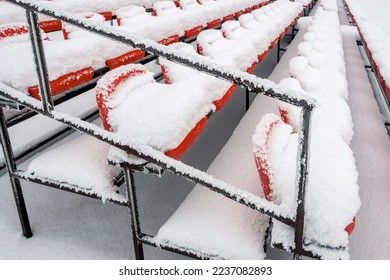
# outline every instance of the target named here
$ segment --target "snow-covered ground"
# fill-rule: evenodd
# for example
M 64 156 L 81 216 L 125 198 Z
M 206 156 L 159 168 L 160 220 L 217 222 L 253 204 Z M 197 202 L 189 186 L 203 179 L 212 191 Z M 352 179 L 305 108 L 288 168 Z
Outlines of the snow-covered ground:
M 7 175 L 0 177 L 0 198 L 0 259 L 120 259 L 133 258 L 133 251 L 129 217 L 126 209 L 109 204 L 101 205 L 100 201 L 93 200 L 26 182 L 22 182 L 25 197 L 34 234 L 32 238 L 26 239 L 22 236 Z M 343 47 L 349 95 L 348 100 L 354 126 L 354 134 L 351 144 L 359 174 L 360 197 L 362 204 L 357 216 L 356 228 L 350 238 L 349 251 L 352 259 L 390 259 L 390 202 L 390 189 L 387 184 L 390 180 L 390 144 L 364 68 L 356 42 L 356 31 L 348 27 L 342 6 L 340 12 Z M 191 183 L 168 172 L 160 178 L 150 175 L 136 174 L 143 232 L 154 234 L 171 215 L 194 186 Z M 229 103 L 219 112 L 213 115 L 202 136 L 184 157 L 183 161 L 203 170 L 206 170 L 230 136 L 232 132 L 245 113 L 244 106 L 244 92 L 241 88 Z M 288 63 L 290 59 L 298 54 L 298 44 L 304 33 L 300 32 L 279 65 L 274 69 L 276 62 L 276 47 L 271 51 L 266 60 L 258 65 L 254 73 L 261 77 L 267 77 L 273 72 L 270 78 L 276 82 L 289 76 Z M 179 259 L 183 257 L 145 245 L 145 259 Z M 270 248 L 266 258 L 281 259 L 292 257 Z M 55 145 L 67 142 L 79 135 L 74 134 Z M 29 161 L 20 164 L 20 168 L 25 169 Z M 262 97 L 257 97 L 255 102 L 259 103 Z

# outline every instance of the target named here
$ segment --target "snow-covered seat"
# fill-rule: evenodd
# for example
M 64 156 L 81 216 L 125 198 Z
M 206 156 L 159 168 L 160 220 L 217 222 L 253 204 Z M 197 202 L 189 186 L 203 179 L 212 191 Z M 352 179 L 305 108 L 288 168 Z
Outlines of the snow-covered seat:
M 86 36 L 90 36 L 91 34 L 87 31 L 81 29 L 73 25 L 64 23 L 63 25 L 62 23 L 62 31 L 64 39 L 67 40 L 74 37 Z M 101 14 L 95 13 L 83 13 L 78 15 L 79 16 L 83 17 L 97 23 L 103 24 L 105 20 L 105 19 Z
M 91 66 L 80 70 L 65 74 L 56 79 L 50 81 L 51 93 L 53 96 L 65 91 L 92 80 L 94 74 L 94 70 Z M 33 97 L 39 100 L 41 100 L 40 92 L 38 84 L 37 86 L 32 86 L 28 88 L 28 93 Z
M 357 182 L 357 174 L 354 164 L 354 160 L 351 149 L 342 141 L 336 137 L 329 136 L 326 141 L 322 141 L 320 135 L 312 132 L 310 169 L 305 201 L 305 218 L 304 247 L 320 257 L 325 258 L 347 258 L 348 235 L 352 232 L 355 222 L 355 215 L 360 205 Z M 290 125 L 284 123 L 280 117 L 274 114 L 264 115 L 257 127 L 253 136 L 254 153 L 260 179 L 267 199 L 281 206 L 288 211 L 294 212 L 296 208 L 296 191 L 295 187 L 296 165 L 296 157 L 298 146 L 298 135 Z M 275 220 L 272 232 L 272 244 L 281 245 L 285 248 L 291 248 L 293 244 L 293 229 Z M 342 157 L 342 161 L 334 162 L 335 157 Z
M 46 32 L 50 32 L 59 31 L 62 29 L 62 23 L 60 20 L 52 19 L 47 19 L 49 20 L 44 20 L 39 22 L 39 24 L 40 28 Z
M 215 105 L 215 110 L 220 110 L 229 100 L 234 93 L 236 87 L 231 83 L 198 71 L 188 67 L 180 65 L 176 63 L 160 57 L 160 62 L 165 84 L 171 84 L 179 81 L 183 82 L 187 81 L 191 84 L 196 83 L 200 89 L 206 93 L 210 97 L 210 101 Z M 184 43 L 177 43 L 172 45 L 173 48 L 178 49 L 184 52 L 191 53 L 195 54 L 196 52 L 192 45 Z
M 118 26 L 122 25 L 139 24 L 137 23 L 148 21 L 153 19 L 151 13 L 146 12 L 146 11 L 145 7 L 136 5 L 127 5 L 129 6 L 122 7 L 115 12 Z
M 254 14 L 256 14 L 254 10 L 251 14 L 245 14 L 239 17 L 238 19 L 240 23 L 244 28 L 258 32 L 266 33 L 271 40 L 271 42 L 269 46 L 269 48 L 271 48 L 275 47 L 279 38 L 279 34 L 278 29 L 275 23 L 271 22 L 268 17 L 263 14 L 261 17 L 255 17 Z
M 21 42 L 26 42 L 30 40 L 29 33 L 29 28 L 27 24 L 23 23 L 15 23 L 11 24 L 6 24 L 0 25 L 0 47 L 10 44 Z M 43 40 L 49 40 L 49 38 L 46 33 L 42 30 L 41 31 L 41 35 Z
M 309 64 L 308 58 L 301 56 L 293 58 L 290 62 L 290 70 L 291 76 L 297 79 L 300 83 L 303 89 L 309 92 L 321 92 L 324 96 L 329 95 L 337 96 L 347 100 L 348 97 L 347 82 L 344 75 L 338 72 L 323 69 L 315 68 Z
M 59 146 L 51 149 L 40 154 L 29 163 L 26 172 L 30 177 L 37 178 L 46 181 L 53 181 L 83 192 L 96 195 L 104 201 L 108 200 L 123 201 L 128 200 L 118 192 L 118 188 L 114 184 L 114 180 L 119 176 L 121 169 L 108 165 L 107 158 L 110 146 L 105 143 L 87 135 L 82 135 Z
M 243 28 L 239 22 L 240 21 L 228 21 L 222 24 L 222 28 L 223 34 L 227 39 L 232 40 L 243 41 L 248 42 L 253 45 L 256 49 L 258 54 L 258 62 L 264 60 L 268 53 L 269 39 L 267 35 L 263 33 L 259 32 L 251 32 L 250 30 Z
M 180 11 L 180 10 L 173 1 L 158 1 L 153 4 L 153 15 L 156 16 L 171 16 L 181 12 Z
M 160 150 L 172 158 L 179 159 L 197 139 L 207 124 L 207 115 L 214 107 L 205 93 L 201 90 L 187 82 L 177 82 L 168 85 L 155 82 L 152 72 L 148 72 L 143 65 L 131 64 L 133 65 L 122 66 L 108 73 L 99 80 L 96 90 L 97 96 L 97 101 L 104 128 L 108 130 L 114 131 Z
M 219 30 L 206 30 L 199 34 L 197 40 L 198 50 L 200 54 L 207 56 L 223 65 L 224 65 L 250 73 L 254 71 L 258 57 L 256 50 L 252 44 L 245 42 L 240 42 L 232 40 L 229 40 L 223 37 L 223 33 Z M 237 84 L 232 84 L 220 100 L 214 101 L 217 110 L 221 109 L 233 95 L 237 88 Z
M 157 16 L 166 17 L 181 15 L 181 9 L 177 7 L 175 3 L 172 1 L 160 1 L 153 4 L 153 15 Z M 189 29 L 184 30 L 184 34 L 186 38 L 191 38 L 195 36 L 200 33 L 203 29 L 203 25 L 196 25 L 198 26 L 194 26 Z M 191 7 L 195 5 L 187 5 L 186 7 L 190 8 Z

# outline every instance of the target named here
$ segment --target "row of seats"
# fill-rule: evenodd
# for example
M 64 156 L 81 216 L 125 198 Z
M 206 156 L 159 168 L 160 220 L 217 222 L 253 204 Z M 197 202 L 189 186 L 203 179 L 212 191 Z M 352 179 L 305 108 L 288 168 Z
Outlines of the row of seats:
M 80 30 L 73 27 L 65 26 L 64 31 L 65 36 L 72 40 L 49 42 L 44 41 L 45 53 L 46 53 L 52 90 L 53 95 L 59 93 L 81 84 L 92 79 L 94 75 L 94 71 L 107 66 L 111 69 L 142 59 L 145 54 L 142 50 L 136 50 L 119 43 L 114 43 L 110 40 L 96 36 Z M 38 81 L 36 75 L 24 75 L 24 73 L 34 73 L 34 64 L 32 60 L 32 55 L 29 41 L 12 46 L 8 45 L 1 48 L 0 54 L 1 60 L 7 63 L 11 67 L 5 72 L 0 74 L 4 82 L 22 91 L 28 91 L 30 95 L 39 98 L 39 89 L 36 85 Z M 144 28 L 150 32 L 142 35 L 145 37 L 153 37 L 157 41 L 167 44 L 167 39 L 172 38 L 173 34 L 169 34 L 170 30 L 165 27 L 161 30 L 149 27 L 145 23 Z M 88 13 L 82 15 L 97 22 L 103 23 L 104 19 L 101 15 Z M 123 27 L 123 30 L 130 33 L 138 31 L 140 28 L 129 27 Z M 26 58 L 24 60 L 16 59 L 11 54 L 15 52 Z M 170 17 L 178 28 L 182 28 L 177 20 L 181 18 Z M 255 0 L 249 0 L 249 3 L 252 7 Z M 238 7 L 242 7 L 246 3 L 241 3 Z M 174 42 L 174 40 L 170 40 L 168 43 Z M 231 1 L 232 4 L 237 1 Z
M 372 63 L 372 66 L 378 78 L 382 88 L 387 97 L 387 99 L 390 103 L 390 76 L 389 67 L 390 57 L 388 55 L 386 50 L 390 42 L 388 36 L 386 36 L 386 30 L 382 25 L 382 23 L 374 18 L 369 16 L 367 11 L 362 8 L 359 3 L 348 1 L 344 1 L 349 11 L 353 22 L 357 27 L 361 39 L 364 45 L 366 51 Z
M 235 84 L 221 80 L 163 59 L 160 59 L 165 84 L 158 84 L 151 78 L 151 74 L 140 66 L 128 66 L 112 72 L 98 82 L 97 93 L 97 98 L 103 122 L 106 129 L 117 131 L 129 137 L 136 137 L 164 152 L 175 159 L 179 159 L 190 146 L 199 136 L 207 122 L 207 115 L 211 112 L 221 109 L 231 97 L 237 88 Z M 238 21 L 229 21 L 224 23 L 221 30 L 207 30 L 200 33 L 197 39 L 197 47 L 200 54 L 210 58 L 222 65 L 243 71 L 252 72 L 256 64 L 274 43 L 274 37 L 269 37 L 266 29 L 259 22 L 250 24 L 251 29 L 246 29 L 240 26 L 240 22 L 256 21 L 252 14 L 245 14 L 240 16 Z M 278 26 L 271 20 L 267 23 L 275 25 L 276 41 L 296 19 L 295 14 L 292 18 L 287 16 L 284 17 L 287 22 L 285 26 Z M 171 46 L 187 53 L 196 53 L 192 46 L 184 43 L 176 43 Z M 145 108 L 141 104 L 151 104 L 146 100 L 159 100 L 158 105 Z M 284 5 L 297 6 L 286 1 L 282 4 L 275 2 L 274 6 L 279 5 L 280 13 L 282 13 Z M 177 108 L 169 110 L 172 105 L 172 99 L 182 101 Z M 116 93 L 117 85 L 121 85 L 118 91 L 122 92 L 125 88 L 128 93 L 128 97 L 123 97 L 121 93 Z M 253 41 L 241 40 L 242 31 L 249 32 L 245 35 Z M 153 127 L 138 129 L 143 125 L 136 120 Z M 163 127 L 159 122 L 164 119 L 163 115 L 168 120 Z M 115 102 L 116 96 L 120 96 L 121 102 Z M 157 138 L 157 131 L 161 131 L 161 135 Z M 234 39 L 225 38 L 224 35 L 233 37 Z M 262 9 L 258 9 L 255 14 L 259 14 Z M 128 119 L 135 120 L 129 124 Z M 139 81 L 143 81 L 146 83 L 141 85 Z M 163 139 L 161 144 L 157 139 Z M 257 34 L 262 34 L 261 39 Z M 195 109 L 189 111 L 190 107 Z M 112 158 L 111 161 L 118 161 Z M 114 127 L 111 122 L 115 123 Z
M 211 111 L 216 110 L 221 99 L 225 99 L 233 85 L 229 83 L 160 58 L 165 84 L 159 84 L 154 81 L 151 73 L 142 66 L 136 64 L 119 67 L 109 72 L 99 81 L 96 89 L 98 106 L 101 114 L 104 127 L 109 130 L 124 134 L 134 140 L 145 141 L 150 145 L 165 152 L 173 158 L 180 158 L 200 133 L 207 121 L 206 115 Z M 109 169 L 105 170 L 101 168 L 102 161 L 96 162 L 92 160 L 99 152 L 99 159 L 104 157 L 139 164 L 143 163 L 106 145 L 96 149 L 85 148 L 83 153 L 74 154 L 74 148 L 85 144 L 90 137 L 82 136 L 64 145 L 53 149 L 34 159 L 28 167 L 27 174 L 36 178 L 66 182 L 70 185 L 81 187 L 92 191 L 104 199 L 115 198 L 116 189 L 111 182 L 117 169 Z M 251 30 L 242 28 L 239 21 L 226 21 L 220 30 L 207 30 L 200 33 L 197 40 L 197 47 L 204 56 L 234 69 L 253 71 L 253 63 L 258 61 L 260 52 L 268 49 L 274 40 L 266 35 L 258 35 L 260 28 Z M 246 218 L 238 219 L 238 229 L 245 235 L 235 234 L 236 228 L 226 235 L 232 241 L 230 246 L 218 244 L 218 248 L 225 247 L 221 253 L 218 249 L 215 253 L 221 258 L 264 258 L 263 246 L 265 230 L 268 226 L 268 218 L 257 213 L 228 199 L 223 198 L 229 202 L 218 206 L 223 208 L 227 206 L 220 214 L 234 212 L 233 216 L 250 213 L 251 221 L 256 222 L 257 232 L 247 231 L 251 224 L 246 222 Z M 237 254 L 237 244 L 250 232 L 250 255 L 244 250 Z M 171 46 L 189 54 L 196 55 L 196 51 L 190 44 L 176 43 Z M 251 35 L 259 40 L 242 40 L 240 34 Z M 286 1 L 278 1 L 273 5 L 282 5 L 300 6 Z M 299 10 L 286 21 L 287 27 L 302 10 Z M 277 32 L 278 36 L 286 31 L 284 26 Z M 66 176 L 66 172 L 70 173 L 75 172 L 78 176 Z M 215 192 L 210 197 L 224 198 Z M 68 166 L 66 170 L 61 170 L 60 166 Z M 96 182 L 104 182 L 105 187 L 100 183 L 95 187 Z M 94 173 L 95 165 L 97 165 L 98 173 Z M 219 244 L 222 239 L 215 236 L 211 240 L 220 239 Z M 289 16 L 280 10 L 279 14 Z M 70 164 L 77 160 L 77 165 Z M 92 180 L 84 179 L 93 176 Z M 202 238 L 208 234 L 197 236 Z M 97 147 L 95 142 L 91 147 Z M 254 241 L 257 246 L 252 246 Z
M 306 190 L 304 245 L 305 249 L 322 258 L 348 258 L 348 238 L 355 226 L 355 216 L 360 205 L 357 181 L 357 173 L 352 152 L 349 146 L 353 133 L 351 115 L 347 102 L 348 94 L 340 26 L 336 5 L 327 5 L 326 0 L 323 5 L 319 7 L 312 19 L 302 42 L 298 46 L 299 55 L 289 60 L 290 77 L 280 81 L 280 85 L 294 89 L 310 96 L 315 96 L 320 102 L 319 106 L 314 110 L 311 125 L 310 153 L 308 183 Z M 287 104 L 279 103 L 279 114 L 270 114 L 263 117 L 257 126 L 253 139 L 255 158 L 266 199 L 282 206 L 288 212 L 294 215 L 296 210 L 296 158 L 298 149 L 300 122 L 300 109 Z M 279 221 L 274 221 L 272 232 L 272 244 L 284 248 L 294 248 L 294 230 Z
M 79 13 L 92 12 L 101 14 L 107 20 L 111 20 L 115 15 L 115 11 L 121 7 L 128 5 L 128 0 L 85 0 L 81 2 L 77 0 L 60 1 L 52 0 L 40 0 L 41 4 L 45 4 L 49 8 L 54 8 L 73 13 Z M 23 22 L 25 22 L 26 18 L 24 10 L 18 7 L 3 1 L 0 4 L 0 24 Z M 39 15 L 39 23 L 41 28 L 46 32 L 60 31 L 62 27 L 62 22 L 43 15 Z M 154 0 L 139 0 L 137 3 L 148 7 L 156 1 Z

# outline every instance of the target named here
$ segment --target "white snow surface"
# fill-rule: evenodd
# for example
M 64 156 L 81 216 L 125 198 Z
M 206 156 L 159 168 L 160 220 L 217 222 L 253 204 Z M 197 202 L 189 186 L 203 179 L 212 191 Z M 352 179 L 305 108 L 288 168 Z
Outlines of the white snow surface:
M 121 252 L 120 256 L 129 257 L 123 248 L 131 250 L 128 245 L 128 224 L 115 209 L 107 210 L 108 206 L 104 207 L 97 206 L 95 211 L 84 211 L 80 215 L 80 207 L 82 202 L 84 208 L 90 201 L 60 193 L 58 197 L 34 188 L 26 188 L 33 215 L 33 223 L 36 228 L 34 239 L 26 240 L 20 236 L 16 215 L 13 215 L 14 205 L 7 202 L 12 200 L 6 189 L 1 188 L 8 200 L 0 205 L 5 211 L 0 211 L 3 231 L 0 232 L 0 244 L 3 249 L 0 253 L 1 258 L 118 258 L 117 252 Z M 390 147 L 380 114 L 373 98 L 372 93 L 356 43 L 350 36 L 347 43 L 343 40 L 346 62 L 346 70 L 350 93 L 348 101 L 351 107 L 354 123 L 355 134 L 351 144 L 359 173 L 360 194 L 362 199 L 362 207 L 358 213 L 356 229 L 350 238 L 349 246 L 351 258 L 356 259 L 389 259 L 390 245 L 388 224 L 389 216 L 385 213 L 390 213 L 389 204 L 390 195 L 388 185 L 390 180 L 388 171 L 390 164 Z M 301 30 L 283 58 L 285 62 L 278 65 L 271 78 L 276 82 L 289 76 L 288 58 L 299 54 L 295 41 L 302 40 Z M 235 145 L 228 144 L 229 149 L 225 156 L 229 154 L 236 155 L 234 151 L 238 149 L 237 156 L 228 161 L 233 163 L 241 156 L 240 152 L 242 138 L 236 137 Z M 43 216 L 41 206 L 34 206 L 44 204 L 52 205 L 53 209 L 48 217 L 53 224 L 49 224 L 47 218 Z M 226 163 L 221 160 L 219 166 L 214 173 L 220 173 L 228 179 L 230 170 L 226 171 Z M 266 107 L 265 112 L 277 113 L 279 104 L 275 104 L 272 100 Z M 300 90 L 297 80 L 292 79 L 281 83 L 285 85 Z M 100 230 L 88 226 L 92 219 L 100 220 L 98 226 Z M 259 95 L 251 106 L 259 110 L 259 99 L 268 99 Z M 151 206 L 157 208 L 161 207 L 160 197 L 154 201 L 149 201 Z M 59 216 L 66 218 L 66 227 L 62 219 L 58 227 L 54 226 Z M 117 224 L 118 228 L 116 235 L 112 235 L 113 223 Z M 251 179 L 259 180 L 254 166 Z M 226 235 L 226 231 L 217 232 L 219 238 Z M 98 241 L 91 247 L 91 235 Z M 253 128 L 245 139 L 249 139 L 253 132 Z M 237 176 L 231 180 L 238 180 L 243 178 Z M 210 191 L 210 195 L 222 197 Z M 159 188 L 154 188 L 153 192 L 159 192 Z M 7 181 L 7 175 L 0 179 Z M 109 253 L 108 247 L 116 253 Z M 258 122 L 258 112 L 254 124 Z M 256 192 L 260 188 L 257 181 Z M 53 250 L 42 250 L 42 248 L 50 248 Z M 260 255 L 255 250 L 251 249 L 255 254 Z M 248 118 L 250 110 L 244 118 Z M 86 236 L 83 244 L 82 236 Z M 209 139 L 216 139 L 215 135 Z M 175 194 L 170 194 L 170 199 Z M 128 218 L 125 212 L 124 217 Z
M 305 241 L 306 247 L 323 258 L 347 258 L 348 236 L 344 229 L 347 225 L 351 223 L 360 205 L 357 182 L 358 176 L 352 151 L 348 145 L 352 138 L 352 120 L 350 110 L 346 102 L 348 95 L 347 82 L 345 76 L 345 68 L 343 56 L 339 56 L 339 52 L 336 47 L 326 51 L 319 49 L 312 55 L 313 46 L 318 42 L 339 44 L 342 50 L 340 28 L 330 34 L 318 33 L 322 36 L 307 36 L 322 29 L 323 24 L 334 26 L 339 24 L 338 18 L 334 16 L 334 12 L 324 10 L 321 6 L 316 11 L 307 32 L 303 37 L 304 42 L 297 46 L 299 56 L 294 57 L 289 61 L 290 73 L 296 80 L 291 78 L 280 81 L 285 86 L 291 85 L 293 89 L 303 90 L 320 99 L 321 105 L 313 111 L 309 168 L 309 176 L 306 195 L 305 210 Z M 270 152 L 268 160 L 273 172 L 271 178 L 271 189 L 275 189 L 274 199 L 279 204 L 295 212 L 295 200 L 291 199 L 297 191 L 294 186 L 295 181 L 294 170 L 296 170 L 297 136 L 293 137 L 287 129 L 285 133 L 281 123 L 270 141 Z M 293 241 L 293 233 L 290 228 L 279 222 L 275 221 L 272 233 L 272 243 L 281 244 L 286 248 L 292 247 Z M 299 118 L 299 110 L 291 106 L 280 103 L 280 107 L 288 112 L 288 120 L 294 131 L 298 130 Z M 322 66 L 329 61 L 320 57 L 327 51 L 330 59 L 336 59 L 330 66 Z M 343 246 L 344 250 L 323 250 L 322 246 L 329 246 L 335 248 Z M 289 60 L 282 59 L 282 65 Z M 274 117 L 270 121 L 266 119 L 262 122 L 269 123 Z
M 388 11 L 390 7 L 390 2 L 385 0 L 375 0 L 371 1 L 357 0 L 345 0 L 351 12 L 363 37 L 362 39 L 366 42 L 368 49 L 371 51 L 373 59 L 378 66 L 381 74 L 388 85 L 390 85 L 390 67 L 388 67 L 390 60 L 390 55 L 387 50 L 390 42 L 390 20 L 388 15 Z
M 203 91 L 197 87 L 191 86 L 186 81 L 182 82 L 176 82 L 170 85 L 156 83 L 151 72 L 146 73 L 130 78 L 121 84 L 107 103 L 107 107 L 111 108 L 108 117 L 113 130 L 129 138 L 144 144 L 149 145 L 163 152 L 176 148 L 196 124 L 213 109 L 213 105 Z M 120 67 L 110 72 L 100 79 L 97 86 L 99 88 L 104 88 L 109 87 L 110 80 L 119 73 L 136 69 L 147 70 L 141 65 L 130 65 Z
M 126 200 L 123 196 L 116 193 L 117 189 L 113 184 L 113 179 L 120 174 L 121 169 L 108 165 L 107 158 L 110 146 L 105 143 L 87 135 L 83 135 L 60 146 L 45 152 L 31 161 L 27 169 L 27 173 L 42 178 L 47 178 L 72 185 L 95 193 L 101 197 L 103 201 L 109 198 L 113 198 L 121 200 Z M 76 151 L 77 156 L 73 155 Z

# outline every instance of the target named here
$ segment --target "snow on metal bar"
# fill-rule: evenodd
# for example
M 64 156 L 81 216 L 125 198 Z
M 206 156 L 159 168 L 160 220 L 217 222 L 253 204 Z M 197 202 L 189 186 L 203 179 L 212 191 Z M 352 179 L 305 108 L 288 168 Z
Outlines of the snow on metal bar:
M 275 204 L 229 184 L 193 167 L 171 158 L 159 151 L 149 146 L 138 143 L 132 139 L 129 139 L 117 133 L 113 133 L 105 130 L 95 125 L 81 120 L 68 114 L 53 110 L 49 113 L 44 111 L 40 102 L 0 82 L 0 94 L 9 99 L 37 112 L 45 115 L 53 119 L 61 122 L 75 129 L 98 139 L 106 142 L 120 149 L 156 164 L 190 180 L 201 184 L 210 189 L 260 212 L 273 217 L 287 224 L 292 225 L 294 217 L 289 213 L 285 213 L 281 207 Z
M 5 0 L 29 10 L 37 12 L 56 18 L 97 34 L 149 52 L 154 54 L 199 70 L 220 78 L 233 82 L 254 92 L 272 97 L 291 104 L 302 107 L 308 107 L 312 108 L 319 104 L 315 98 L 300 92 L 284 88 L 268 80 L 259 78 L 253 75 L 237 70 L 223 66 L 206 57 L 202 57 L 195 54 L 187 54 L 178 50 L 174 50 L 168 46 L 161 45 L 152 40 L 130 35 L 124 31 L 118 30 L 110 26 L 103 26 L 83 18 L 74 16 L 72 13 L 61 11 L 41 2 L 37 2 L 29 0 Z

